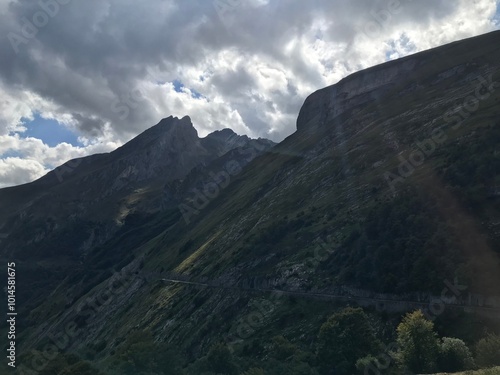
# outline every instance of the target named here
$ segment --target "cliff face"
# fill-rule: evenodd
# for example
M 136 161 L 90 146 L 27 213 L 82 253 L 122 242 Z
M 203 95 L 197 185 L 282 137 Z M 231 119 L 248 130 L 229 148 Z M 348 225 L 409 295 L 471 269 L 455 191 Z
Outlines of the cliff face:
M 140 181 L 150 179 L 156 179 L 160 176 L 166 180 L 181 178 L 191 169 L 202 161 L 208 161 L 217 156 L 208 149 L 204 147 L 189 117 L 185 116 L 181 119 L 170 116 L 157 124 L 109 155 L 112 162 L 119 169 L 125 165 L 135 168 L 134 181 Z
M 310 95 L 305 101 L 299 113 L 297 121 L 297 128 L 298 132 L 314 131 L 342 115 L 350 116 L 356 109 L 373 103 L 382 104 L 395 97 L 414 99 L 425 95 L 441 93 L 440 104 L 453 103 L 459 93 L 461 84 L 468 84 L 480 76 L 486 81 L 491 74 L 497 71 L 498 65 L 492 60 L 476 51 L 481 48 L 486 48 L 492 51 L 497 51 L 498 32 L 482 35 L 479 48 L 473 39 L 457 42 L 373 67 L 353 74 L 343 79 L 336 84 L 319 90 Z M 442 84 L 446 81 L 453 82 L 453 89 Z M 473 91 L 476 87 L 468 87 Z
M 417 65 L 417 58 L 402 59 L 404 60 L 390 62 L 352 75 L 331 86 L 319 90 L 310 95 L 305 101 L 299 113 L 297 121 L 297 129 L 299 132 L 317 128 L 345 113 L 379 98 L 406 79 L 408 75 Z

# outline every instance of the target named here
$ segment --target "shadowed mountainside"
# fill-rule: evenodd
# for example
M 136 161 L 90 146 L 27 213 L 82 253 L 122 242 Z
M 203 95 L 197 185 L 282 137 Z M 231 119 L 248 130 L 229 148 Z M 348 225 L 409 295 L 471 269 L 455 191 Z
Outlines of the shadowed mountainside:
M 226 129 L 199 141 L 189 126 L 171 129 L 166 148 L 155 132 L 160 131 L 162 123 L 110 155 L 92 157 L 55 185 L 56 171 L 29 186 L 0 190 L 0 203 L 10 208 L 5 220 L 14 213 L 16 194 L 38 198 L 38 221 L 21 222 L 2 227 L 20 238 L 30 223 L 35 234 L 47 227 L 49 216 L 56 223 L 67 220 L 67 215 L 92 201 L 95 208 L 87 210 L 89 216 L 122 223 L 118 229 L 86 249 L 78 264 L 71 262 L 72 273 L 53 289 L 49 299 L 36 305 L 23 323 L 22 345 L 25 349 L 43 346 L 49 334 L 58 335 L 69 322 L 76 322 L 81 331 L 63 349 L 92 361 L 111 372 L 116 354 L 132 331 L 149 330 L 157 341 L 177 346 L 191 360 L 203 356 L 212 344 L 231 336 L 236 352 L 244 356 L 253 340 L 267 343 L 278 333 L 305 347 L 311 345 L 322 322 L 339 306 L 325 301 L 300 301 L 227 289 L 195 287 L 145 278 L 150 273 L 174 272 L 196 280 L 216 279 L 226 285 L 237 285 L 240 280 L 265 278 L 269 288 L 322 294 L 342 286 L 373 292 L 404 296 L 409 293 L 440 293 L 449 283 L 461 283 L 463 294 L 496 295 L 500 279 L 500 198 L 498 194 L 500 163 L 500 32 L 495 32 L 430 50 L 353 74 L 337 84 L 317 91 L 307 98 L 297 119 L 297 132 L 271 149 L 269 141 L 238 138 L 237 147 L 227 147 L 230 134 Z M 29 264 L 33 253 L 42 263 L 52 242 L 43 249 L 35 244 L 8 242 L 1 256 Z M 241 327 L 262 301 L 272 304 L 250 334 Z M 127 287 L 110 296 L 112 303 L 94 302 L 125 274 Z M 463 325 L 463 316 L 443 314 L 439 329 L 452 331 Z M 462 335 L 472 342 L 487 324 L 496 324 L 473 315 L 466 317 L 483 328 Z M 149 160 L 147 150 L 157 147 L 167 153 L 179 145 L 175 155 Z M 161 210 L 153 210 L 157 202 L 147 194 L 156 185 L 165 198 Z M 93 234 L 76 229 L 84 243 Z M 189 120 L 165 119 L 180 126 Z M 52 211 L 62 204 L 64 217 Z M 103 173 L 96 165 L 106 165 L 110 172 Z M 94 314 L 82 314 L 94 303 Z M 20 281 L 20 290 L 30 287 Z M 143 207 L 129 214 L 131 207 Z M 252 356 L 266 356 L 257 350 Z

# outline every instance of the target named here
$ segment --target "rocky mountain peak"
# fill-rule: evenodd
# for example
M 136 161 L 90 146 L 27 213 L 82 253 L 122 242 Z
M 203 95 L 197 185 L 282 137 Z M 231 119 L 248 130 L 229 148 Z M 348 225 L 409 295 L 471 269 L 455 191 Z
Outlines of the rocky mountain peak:
M 138 138 L 150 132 L 152 137 L 156 138 L 159 137 L 168 137 L 177 136 L 185 138 L 191 140 L 198 140 L 198 134 L 189 116 L 185 116 L 180 119 L 177 117 L 169 116 L 169 117 L 162 119 L 158 124 L 147 130 L 142 134 Z
M 250 138 L 245 135 L 241 135 L 241 136 L 237 134 L 232 130 L 228 128 L 224 128 L 226 129 L 218 130 L 208 135 L 205 139 L 208 140 L 218 142 L 224 144 L 230 148 L 236 147 L 240 147 L 249 142 Z

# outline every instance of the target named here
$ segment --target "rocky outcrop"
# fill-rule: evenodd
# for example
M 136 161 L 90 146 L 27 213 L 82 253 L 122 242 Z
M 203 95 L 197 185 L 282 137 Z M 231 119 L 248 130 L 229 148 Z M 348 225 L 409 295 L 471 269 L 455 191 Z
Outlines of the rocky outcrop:
M 417 65 L 416 59 L 412 58 L 387 63 L 349 76 L 336 84 L 317 91 L 310 95 L 306 100 L 299 113 L 297 121 L 297 129 L 299 132 L 317 128 L 350 110 L 374 100 L 382 94 L 388 91 L 397 84 L 400 80 L 405 78 L 408 74 Z
M 362 106 L 375 101 L 382 102 L 387 100 L 386 94 L 397 96 L 411 96 L 421 89 L 429 91 L 429 87 L 443 85 L 444 81 L 452 79 L 455 83 L 474 80 L 477 73 L 488 75 L 497 70 L 497 63 L 481 56 L 471 62 L 468 53 L 475 48 L 493 48 L 498 42 L 498 32 L 493 32 L 482 36 L 479 40 L 471 39 L 455 42 L 443 47 L 438 47 L 354 73 L 331 86 L 319 90 L 310 95 L 305 101 L 299 113 L 297 121 L 297 131 L 302 132 L 313 131 L 342 115 Z

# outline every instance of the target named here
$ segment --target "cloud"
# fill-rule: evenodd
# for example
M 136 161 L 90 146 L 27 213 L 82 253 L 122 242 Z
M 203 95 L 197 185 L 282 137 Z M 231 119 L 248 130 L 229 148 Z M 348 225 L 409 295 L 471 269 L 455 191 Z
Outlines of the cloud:
M 0 188 L 17 185 L 29 182 L 40 177 L 49 172 L 42 164 L 34 160 L 24 159 L 20 158 L 8 157 L 10 158 L 0 159 Z
M 100 118 L 94 117 L 87 117 L 78 113 L 72 113 L 72 119 L 77 122 L 76 127 L 84 134 L 90 137 L 96 138 L 101 135 L 102 135 L 104 130 L 105 124 Z
M 26 138 L 21 138 L 18 134 L 0 136 L 0 188 L 29 182 L 41 177 L 50 170 L 60 165 L 69 160 L 91 154 L 98 153 L 109 152 L 122 145 L 119 143 L 103 140 L 95 143 L 91 143 L 86 140 L 86 147 L 76 147 L 67 143 L 61 143 L 54 147 L 51 147 L 45 144 L 39 139 L 30 137 Z M 15 157 L 9 156 L 9 154 L 15 154 Z
M 190 115 L 200 135 L 229 126 L 239 133 L 270 138 L 278 141 L 295 131 L 295 119 L 305 97 L 313 91 L 336 82 L 350 73 L 382 62 L 449 42 L 493 30 L 496 26 L 494 19 L 497 6 L 496 0 L 419 0 L 316 0 L 305 3 L 300 0 L 205 1 L 153 0 L 142 3 L 130 0 L 89 0 L 83 1 L 57 0 L 19 0 L 0 3 L 0 48 L 0 136 L 22 127 L 21 118 L 32 118 L 35 111 L 66 125 L 79 134 L 87 147 L 72 152 L 89 154 L 98 146 L 105 150 L 110 144 L 122 144 L 165 117 Z M 53 163 L 71 156 L 61 148 L 50 151 L 58 154 Z M 183 82 L 183 90 L 176 91 L 172 82 Z M 49 151 L 38 145 L 40 149 L 35 157 Z M 46 167 L 47 159 L 34 159 Z M 47 22 L 39 15 L 45 12 Z

